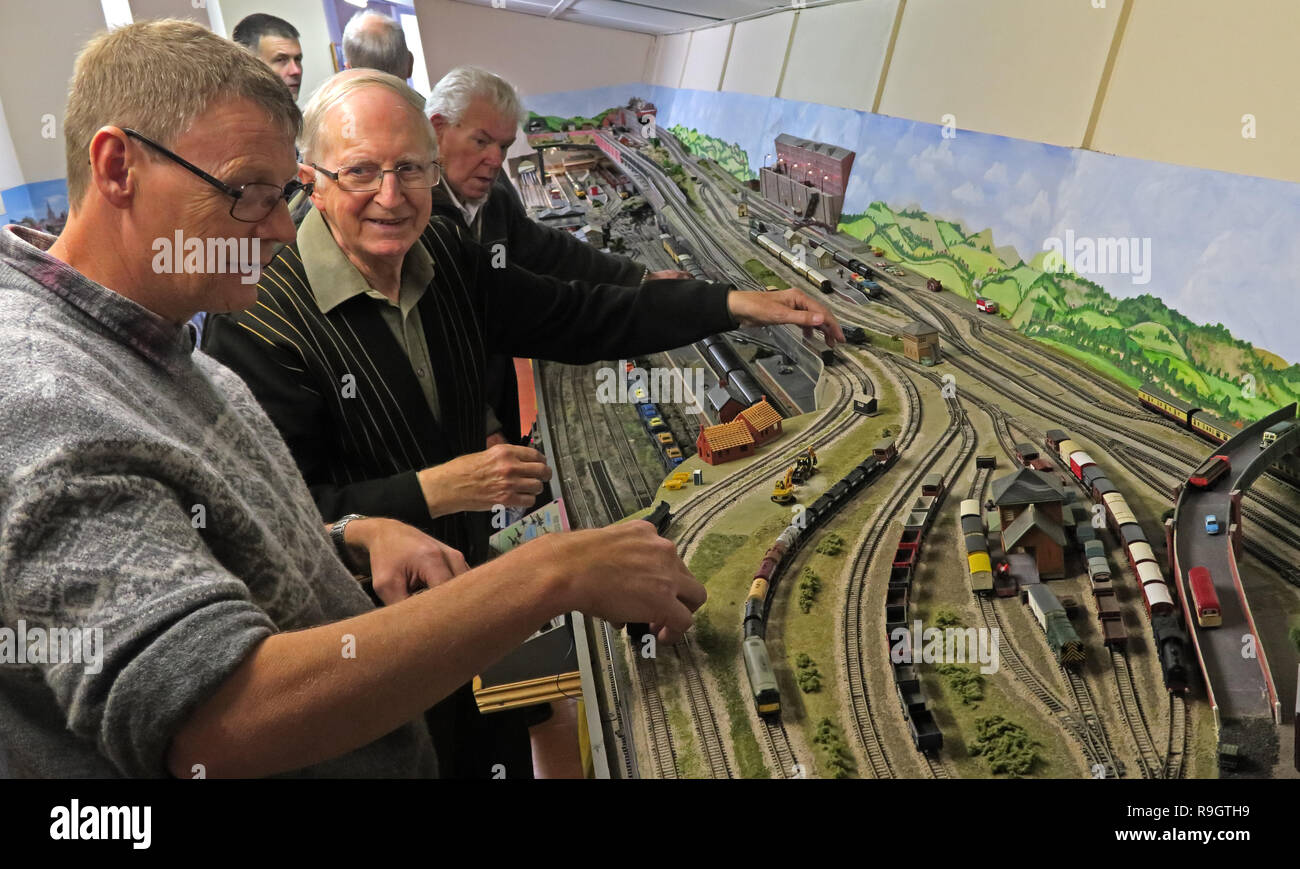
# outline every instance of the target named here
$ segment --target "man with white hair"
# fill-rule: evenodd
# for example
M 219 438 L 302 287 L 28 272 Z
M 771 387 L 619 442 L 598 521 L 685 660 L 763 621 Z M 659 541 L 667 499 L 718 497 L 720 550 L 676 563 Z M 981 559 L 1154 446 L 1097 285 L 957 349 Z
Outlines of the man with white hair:
M 342 42 L 345 68 L 352 69 L 369 68 L 381 70 L 404 80 L 409 79 L 413 69 L 414 59 L 406 44 L 404 33 L 397 20 L 372 10 L 365 10 L 354 15 L 348 22 L 344 30 Z
M 491 247 L 500 243 L 511 263 L 538 275 L 628 286 L 652 279 L 690 277 L 682 271 L 654 272 L 628 258 L 602 252 L 566 232 L 541 225 L 529 217 L 514 187 L 500 172 L 525 113 L 516 88 L 498 75 L 472 65 L 453 68 L 436 84 L 424 107 L 437 132 L 444 178 L 434 192 L 434 212 L 463 224 L 480 244 Z M 520 439 L 517 382 L 511 359 L 497 355 L 489 361 L 487 398 L 508 442 Z

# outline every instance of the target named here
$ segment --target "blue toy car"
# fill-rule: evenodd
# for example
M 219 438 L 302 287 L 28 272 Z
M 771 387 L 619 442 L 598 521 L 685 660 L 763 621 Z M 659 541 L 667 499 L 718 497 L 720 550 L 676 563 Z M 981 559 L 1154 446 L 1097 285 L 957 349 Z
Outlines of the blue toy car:
M 1207 533 L 1213 535 L 1218 533 L 1220 529 L 1216 514 L 1207 514 L 1205 517 L 1205 529 Z

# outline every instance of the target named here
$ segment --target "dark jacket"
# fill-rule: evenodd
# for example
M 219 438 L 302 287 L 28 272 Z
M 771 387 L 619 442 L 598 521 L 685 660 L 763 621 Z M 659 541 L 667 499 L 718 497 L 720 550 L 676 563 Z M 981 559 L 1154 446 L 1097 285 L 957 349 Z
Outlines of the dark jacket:
M 735 327 L 726 305 L 727 286 L 689 280 L 656 281 L 635 287 L 571 283 L 532 274 L 514 265 L 493 269 L 491 250 L 475 243 L 461 226 L 435 215 L 420 239 L 434 259 L 434 280 L 418 305 L 433 366 L 442 419 L 434 421 L 409 362 L 370 299 L 359 295 L 322 314 L 308 285 L 296 244 L 287 245 L 261 276 L 257 303 L 246 311 L 209 317 L 203 349 L 242 375 L 285 439 L 326 521 L 351 513 L 393 517 L 417 526 L 460 550 L 473 565 L 486 555 L 487 523 L 463 514 L 431 520 L 416 476 L 418 470 L 484 449 L 484 371 L 489 353 L 582 364 L 677 347 Z
M 508 262 L 534 273 L 563 279 L 628 286 L 640 284 L 645 268 L 628 258 L 602 252 L 564 231 L 545 226 L 530 218 L 514 186 L 499 172 L 489 197 L 476 216 L 474 227 L 468 227 L 463 214 L 448 194 L 444 183 L 433 189 L 433 214 L 445 216 L 466 228 L 490 251 L 497 244 L 503 244 Z M 503 428 L 503 432 L 509 441 L 518 443 L 520 436 L 518 386 L 512 359 L 508 356 L 494 353 L 488 360 L 484 381 L 487 398 Z

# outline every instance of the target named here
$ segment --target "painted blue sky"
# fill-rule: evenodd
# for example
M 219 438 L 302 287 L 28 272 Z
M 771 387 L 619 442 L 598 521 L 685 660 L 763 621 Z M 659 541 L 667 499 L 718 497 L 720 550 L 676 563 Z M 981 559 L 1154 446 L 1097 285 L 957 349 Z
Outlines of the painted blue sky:
M 0 225 L 17 222 L 27 216 L 38 220 L 46 217 L 48 205 L 55 215 L 60 215 L 68 211 L 67 188 L 66 179 L 55 179 L 8 188 L 0 193 Z
M 915 204 L 932 215 L 961 222 L 969 232 L 991 228 L 995 246 L 1013 246 L 1027 262 L 1043 250 L 1046 238 L 1064 238 L 1068 229 L 1078 238 L 1151 238 L 1151 282 L 1135 285 L 1132 275 L 1086 274 L 1119 299 L 1151 292 L 1196 323 L 1223 323 L 1236 336 L 1292 361 L 1300 361 L 1300 339 L 1290 301 L 1300 262 L 1300 184 L 1102 154 L 961 130 L 946 140 L 941 126 L 835 107 L 735 93 L 695 91 L 631 84 L 525 98 L 529 108 L 542 114 L 591 115 L 638 95 L 656 102 L 662 127 L 680 124 L 739 145 L 748 153 L 752 168 L 758 170 L 778 133 L 786 132 L 853 149 L 857 154 L 846 196 L 846 212 L 861 212 L 876 199 L 898 210 Z

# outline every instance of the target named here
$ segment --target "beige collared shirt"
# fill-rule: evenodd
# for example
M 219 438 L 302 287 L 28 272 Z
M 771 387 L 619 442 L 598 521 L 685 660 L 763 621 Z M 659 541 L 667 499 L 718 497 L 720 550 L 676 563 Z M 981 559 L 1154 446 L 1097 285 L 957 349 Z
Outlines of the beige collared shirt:
M 436 385 L 418 306 L 434 275 L 433 259 L 423 245 L 416 243 L 408 252 L 403 262 L 400 288 L 397 302 L 392 301 L 372 288 L 338 245 L 320 211 L 314 208 L 299 227 L 297 239 L 305 271 L 319 308 L 323 314 L 357 295 L 364 295 L 374 300 L 382 317 L 409 361 L 434 418 L 440 419 Z

